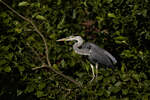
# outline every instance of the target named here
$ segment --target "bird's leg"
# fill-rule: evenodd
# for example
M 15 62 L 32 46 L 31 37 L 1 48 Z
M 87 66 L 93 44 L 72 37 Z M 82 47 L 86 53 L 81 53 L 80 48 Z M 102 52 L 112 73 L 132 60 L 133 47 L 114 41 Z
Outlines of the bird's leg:
M 96 79 L 97 81 L 98 73 L 98 63 L 96 63 Z
M 94 72 L 94 68 L 92 64 L 90 64 L 92 71 L 93 76 L 90 82 L 90 83 L 94 80 L 95 76 Z

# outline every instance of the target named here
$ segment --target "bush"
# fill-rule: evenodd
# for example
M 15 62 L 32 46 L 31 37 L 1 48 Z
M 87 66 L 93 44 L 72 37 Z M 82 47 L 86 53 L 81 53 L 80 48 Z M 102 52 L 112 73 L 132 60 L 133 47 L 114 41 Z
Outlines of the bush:
M 0 98 L 4 100 L 7 99 L 34 99 L 45 100 L 54 99 L 67 100 L 78 99 L 85 100 L 83 99 L 93 100 L 97 99 L 108 100 L 148 100 L 150 96 L 150 54 L 149 48 L 150 42 L 150 19 L 149 10 L 150 2 L 147 0 L 95 0 L 78 0 L 74 1 L 68 0 L 41 0 L 37 1 L 31 0 L 25 1 L 15 0 L 5 2 L 22 15 L 33 20 L 36 25 L 45 37 L 48 47 L 50 63 L 55 70 L 63 72 L 66 75 L 71 77 L 82 85 L 82 87 L 78 87 L 77 85 L 51 70 L 46 68 L 35 70 L 33 69 L 47 64 L 45 53 L 45 46 L 42 39 L 31 24 L 14 13 L 9 9 L 0 1 L 0 24 L 1 28 L 0 41 L 0 78 L 1 76 L 0 85 Z M 90 84 L 88 83 L 92 76 L 91 70 L 89 66 L 90 62 L 74 52 L 72 48 L 73 42 L 58 43 L 56 40 L 71 35 L 80 35 L 87 41 L 93 42 L 101 47 L 106 49 L 114 55 L 118 61 L 114 69 L 109 68 L 99 67 L 99 75 L 97 81 Z

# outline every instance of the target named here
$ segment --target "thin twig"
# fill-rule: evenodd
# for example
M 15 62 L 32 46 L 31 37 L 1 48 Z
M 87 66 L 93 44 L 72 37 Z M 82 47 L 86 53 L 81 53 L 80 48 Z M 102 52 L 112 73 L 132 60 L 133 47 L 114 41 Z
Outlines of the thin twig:
M 4 2 L 1 0 L 0 2 L 1 2 L 6 6 L 13 12 L 24 20 L 28 22 L 33 26 L 35 30 L 41 37 L 44 43 L 45 47 L 45 52 L 47 61 L 49 66 L 51 66 L 50 59 L 49 61 L 48 54 L 48 48 L 47 43 L 44 36 L 43 35 L 38 29 L 34 23 L 33 22 L 33 21 L 23 16 L 16 11 Z
M 23 16 L 16 11 L 4 2 L 1 0 L 0 1 L 2 3 L 13 12 L 24 20 L 30 23 L 38 34 L 39 34 L 43 41 L 45 46 L 45 52 L 46 58 L 48 65 L 48 66 L 52 71 L 61 76 L 67 79 L 75 84 L 80 87 L 81 87 L 81 84 L 77 82 L 71 78 L 63 74 L 61 73 L 63 72 L 60 72 L 51 67 L 51 65 L 48 54 L 50 54 L 48 52 L 48 48 L 46 40 L 44 36 L 39 30 L 33 22 L 33 21 Z
M 32 70 L 36 70 L 46 68 L 50 68 L 45 64 L 41 65 L 43 66 L 32 68 Z
M 44 67 L 38 67 L 32 68 L 33 72 L 35 70 L 46 68 L 49 68 L 46 66 Z

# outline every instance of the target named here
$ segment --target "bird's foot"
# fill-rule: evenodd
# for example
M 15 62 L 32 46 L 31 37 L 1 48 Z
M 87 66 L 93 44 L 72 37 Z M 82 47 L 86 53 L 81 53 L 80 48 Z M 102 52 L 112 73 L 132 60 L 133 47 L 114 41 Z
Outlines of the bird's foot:
M 96 77 L 95 78 L 97 83 L 98 73 L 98 63 L 96 63 Z

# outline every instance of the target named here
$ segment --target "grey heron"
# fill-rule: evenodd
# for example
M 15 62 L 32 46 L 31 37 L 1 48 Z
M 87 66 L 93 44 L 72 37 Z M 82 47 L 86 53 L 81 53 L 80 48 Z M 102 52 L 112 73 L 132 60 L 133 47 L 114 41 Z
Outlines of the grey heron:
M 90 82 L 91 82 L 95 79 L 93 78 L 97 78 L 98 74 L 98 64 L 101 64 L 106 66 L 109 67 L 114 66 L 112 65 L 117 63 L 117 61 L 109 52 L 102 48 L 101 48 L 94 44 L 89 42 L 83 43 L 84 42 L 82 38 L 79 36 L 68 36 L 70 37 L 60 39 L 56 41 L 75 41 L 73 40 L 77 41 L 73 46 L 74 51 L 78 54 L 88 56 L 88 58 L 94 65 L 95 63 L 96 69 L 96 76 L 94 73 L 94 66 L 91 64 L 90 64 L 92 71 L 93 76 Z

